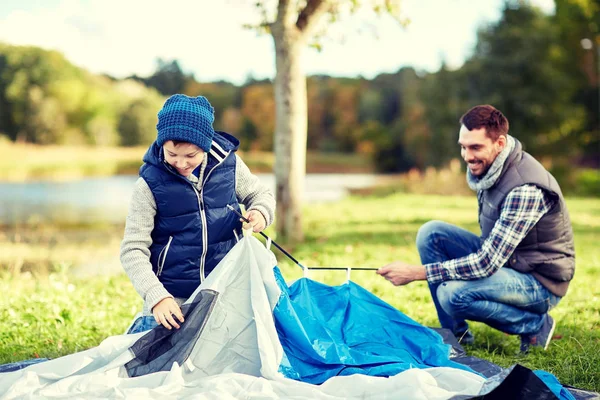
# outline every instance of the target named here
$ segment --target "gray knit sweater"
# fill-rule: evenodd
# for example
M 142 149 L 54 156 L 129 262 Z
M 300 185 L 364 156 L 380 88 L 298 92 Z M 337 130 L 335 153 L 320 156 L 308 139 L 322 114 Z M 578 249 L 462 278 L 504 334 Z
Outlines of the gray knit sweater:
M 129 207 L 123 239 L 121 245 L 120 259 L 123 267 L 132 282 L 135 289 L 144 300 L 143 315 L 151 315 L 152 308 L 162 299 L 173 296 L 167 291 L 154 273 L 150 261 L 150 246 L 152 242 L 151 234 L 154 227 L 154 219 L 156 212 L 156 204 L 153 194 L 145 180 L 140 177 L 135 184 Z M 275 208 L 275 199 L 273 193 L 261 183 L 258 177 L 251 173 L 248 167 L 236 154 L 236 193 L 238 202 L 244 205 L 246 210 L 256 210 L 262 213 L 268 226 L 273 222 Z M 199 178 L 193 175 L 188 176 L 189 181 L 197 184 L 201 182 L 208 159 L 205 155 L 200 171 Z M 178 304 L 182 304 L 186 299 L 175 298 Z

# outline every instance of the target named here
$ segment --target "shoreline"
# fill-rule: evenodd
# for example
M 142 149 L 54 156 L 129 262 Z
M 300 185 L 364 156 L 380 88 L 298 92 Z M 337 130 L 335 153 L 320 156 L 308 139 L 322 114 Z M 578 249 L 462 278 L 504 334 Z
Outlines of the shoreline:
M 0 143 L 0 153 L 4 156 L 0 160 L 0 183 L 25 183 L 39 181 L 59 182 L 79 180 L 94 177 L 105 177 L 125 175 L 137 175 L 147 147 L 98 147 L 76 146 L 44 146 L 28 144 Z M 364 154 L 332 153 L 309 152 L 307 153 L 306 174 L 333 173 L 376 173 L 369 156 Z M 273 152 L 237 152 L 253 173 L 272 173 L 276 161 Z

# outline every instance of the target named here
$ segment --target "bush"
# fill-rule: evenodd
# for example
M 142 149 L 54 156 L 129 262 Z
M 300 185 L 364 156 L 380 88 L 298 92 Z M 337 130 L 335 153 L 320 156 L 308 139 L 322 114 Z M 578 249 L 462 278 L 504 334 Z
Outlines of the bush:
M 600 170 L 594 169 L 586 169 L 578 171 L 575 181 L 576 183 L 574 191 L 576 195 L 583 196 L 600 197 Z

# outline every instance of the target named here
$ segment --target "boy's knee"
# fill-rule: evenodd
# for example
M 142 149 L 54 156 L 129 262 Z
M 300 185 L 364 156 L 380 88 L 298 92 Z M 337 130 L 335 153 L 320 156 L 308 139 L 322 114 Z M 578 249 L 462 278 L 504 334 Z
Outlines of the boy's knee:
M 447 223 L 440 221 L 436 220 L 432 220 L 422 225 L 419 229 L 417 233 L 416 242 L 417 247 L 420 251 L 425 248 L 429 247 L 435 237 L 441 233 L 445 231 L 445 227 L 447 226 Z
M 470 307 L 471 303 L 470 297 L 465 295 L 465 291 L 467 282 L 459 281 L 446 281 L 439 285 L 436 294 L 441 307 L 444 311 L 450 315 L 455 316 Z

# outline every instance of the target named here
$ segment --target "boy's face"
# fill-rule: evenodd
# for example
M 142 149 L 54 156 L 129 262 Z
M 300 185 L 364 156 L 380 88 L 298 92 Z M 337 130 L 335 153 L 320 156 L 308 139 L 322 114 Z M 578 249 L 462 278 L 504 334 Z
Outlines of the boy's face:
M 195 168 L 201 164 L 203 160 L 205 152 L 196 145 L 189 143 L 181 142 L 176 145 L 171 141 L 166 141 L 163 146 L 165 161 L 177 170 L 178 173 L 185 177 L 189 176 Z

